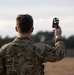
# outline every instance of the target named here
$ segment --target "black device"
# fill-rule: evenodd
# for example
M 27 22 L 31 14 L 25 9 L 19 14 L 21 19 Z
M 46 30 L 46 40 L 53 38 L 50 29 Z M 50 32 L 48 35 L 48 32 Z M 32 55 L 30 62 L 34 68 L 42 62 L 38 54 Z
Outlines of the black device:
M 56 28 L 54 27 L 59 28 L 59 20 L 56 16 L 55 18 L 53 18 L 52 28 Z

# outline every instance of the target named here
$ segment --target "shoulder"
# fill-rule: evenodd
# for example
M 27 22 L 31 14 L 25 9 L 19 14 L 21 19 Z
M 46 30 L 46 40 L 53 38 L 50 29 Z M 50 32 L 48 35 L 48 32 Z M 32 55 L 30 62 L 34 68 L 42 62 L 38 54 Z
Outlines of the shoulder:
M 42 43 L 41 43 L 35 43 L 34 46 L 38 48 L 43 50 L 44 48 L 45 50 L 46 44 Z
M 44 43 L 37 43 L 33 44 L 36 45 L 34 46 L 40 49 L 45 50 L 49 48 L 50 48 L 51 50 L 52 46 Z
M 40 53 L 43 54 L 45 53 L 46 49 L 46 47 L 47 45 L 43 43 L 36 43 L 34 44 L 35 50 L 35 51 Z
M 0 53 L 7 49 L 9 46 L 10 44 L 11 46 L 11 41 L 10 43 L 4 44 L 0 49 Z

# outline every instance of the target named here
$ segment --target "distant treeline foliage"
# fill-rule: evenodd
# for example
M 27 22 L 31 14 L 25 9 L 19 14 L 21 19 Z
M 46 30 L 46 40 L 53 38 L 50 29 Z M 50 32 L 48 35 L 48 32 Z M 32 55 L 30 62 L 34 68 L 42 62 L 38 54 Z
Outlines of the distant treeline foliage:
M 38 33 L 34 35 L 34 34 L 31 36 L 33 41 L 36 42 L 40 42 L 52 45 L 53 47 L 54 45 L 54 41 L 55 43 L 54 37 L 55 39 L 53 32 L 46 32 L 48 31 L 44 32 L 41 31 L 39 32 Z M 63 37 L 64 42 L 67 48 L 74 48 L 74 35 L 71 36 L 67 38 Z M 8 36 L 4 38 L 3 39 L 0 35 L 0 47 L 5 44 L 12 41 L 15 37 L 11 38 L 8 37 Z

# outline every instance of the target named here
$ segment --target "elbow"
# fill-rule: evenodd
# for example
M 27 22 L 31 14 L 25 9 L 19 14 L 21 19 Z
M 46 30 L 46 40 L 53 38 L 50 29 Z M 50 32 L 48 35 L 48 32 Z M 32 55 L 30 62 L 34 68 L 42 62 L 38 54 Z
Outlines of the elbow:
M 64 53 L 63 55 L 58 56 L 54 59 L 54 63 L 55 62 L 62 60 L 64 57 Z
M 64 57 L 64 55 L 59 55 L 61 56 L 57 56 L 51 61 L 49 62 L 54 62 L 52 63 L 57 62 L 63 59 Z

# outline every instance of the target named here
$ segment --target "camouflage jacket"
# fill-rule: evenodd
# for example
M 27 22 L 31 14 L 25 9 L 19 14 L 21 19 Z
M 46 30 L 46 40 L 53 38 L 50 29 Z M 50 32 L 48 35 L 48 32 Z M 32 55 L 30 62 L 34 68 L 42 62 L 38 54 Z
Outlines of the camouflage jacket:
M 55 46 L 55 47 L 50 46 L 50 45 L 39 43 L 34 43 L 31 39 L 26 37 L 27 38 L 16 38 L 11 42 L 7 44 L 5 44 L 5 45 L 1 47 L 0 52 L 0 75 L 44 75 L 43 69 L 44 71 L 44 65 L 43 67 L 42 63 L 47 62 L 53 62 L 61 60 L 64 56 L 65 50 L 65 46 L 62 40 L 62 38 L 60 38 L 56 39 Z

